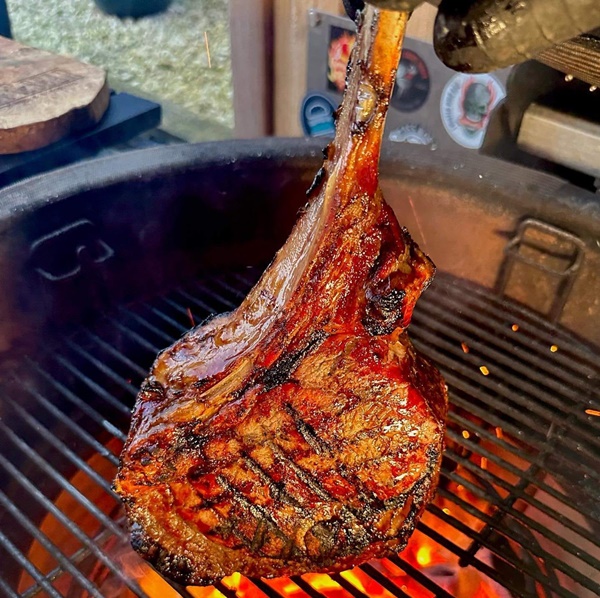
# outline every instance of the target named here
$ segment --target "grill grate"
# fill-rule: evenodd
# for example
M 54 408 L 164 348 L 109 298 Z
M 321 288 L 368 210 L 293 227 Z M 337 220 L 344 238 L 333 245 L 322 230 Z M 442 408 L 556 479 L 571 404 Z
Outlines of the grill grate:
M 450 387 L 449 440 L 437 499 L 421 522 L 413 539 L 433 552 L 444 549 L 457 558 L 456 570 L 412 558 L 410 549 L 391 559 L 366 564 L 352 572 L 317 578 L 310 575 L 284 580 L 245 580 L 237 595 L 296 596 L 452 596 L 447 580 L 463 567 L 517 596 L 577 597 L 599 595 L 600 513 L 597 461 L 600 451 L 600 419 L 585 412 L 600 408 L 598 355 L 592 349 L 520 306 L 498 299 L 483 288 L 440 273 L 433 288 L 421 300 L 411 329 L 414 342 L 439 365 Z M 9 596 L 102 596 L 122 587 L 135 595 L 236 597 L 235 580 L 226 579 L 212 589 L 182 588 L 154 575 L 152 590 L 137 573 L 141 564 L 127 545 L 124 517 L 110 486 L 129 424 L 129 412 L 139 386 L 157 352 L 208 315 L 235 307 L 259 275 L 257 269 L 210 277 L 144 304 L 121 308 L 95 328 L 83 329 L 65 340 L 61 349 L 40 362 L 31 360 L 14 369 L 2 392 L 0 432 L 3 437 L 0 455 L 0 497 L 0 589 Z

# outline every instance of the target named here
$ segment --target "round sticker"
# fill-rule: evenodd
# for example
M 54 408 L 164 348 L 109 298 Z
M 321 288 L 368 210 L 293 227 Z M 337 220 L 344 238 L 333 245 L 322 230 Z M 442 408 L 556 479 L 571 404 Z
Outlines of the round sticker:
M 340 93 L 344 93 L 347 72 L 347 68 L 352 49 L 356 41 L 356 33 L 340 27 L 331 26 L 330 31 L 330 39 L 328 51 L 328 69 L 327 73 L 328 81 L 328 89 Z
M 488 74 L 473 75 L 467 74 L 456 74 L 445 86 L 441 99 L 441 113 L 442 121 L 447 132 L 454 141 L 465 148 L 478 149 L 482 146 L 490 115 L 492 111 L 505 96 L 505 91 L 501 84 L 492 76 Z
M 433 141 L 433 139 L 429 132 L 423 127 L 417 124 L 406 124 L 392 131 L 389 135 L 389 139 L 394 142 L 409 143 L 420 145 L 430 145 Z
M 392 103 L 393 107 L 402 112 L 412 112 L 417 110 L 425 104 L 429 95 L 430 87 L 430 77 L 428 69 L 422 58 L 414 52 L 405 48 L 402 53 L 401 61 L 396 76 L 396 83 L 392 97 Z
M 326 95 L 316 92 L 310 92 L 305 97 L 302 104 L 300 118 L 303 130 L 306 136 L 314 137 L 333 136 L 335 132 L 335 122 L 334 115 L 336 108 L 334 104 Z

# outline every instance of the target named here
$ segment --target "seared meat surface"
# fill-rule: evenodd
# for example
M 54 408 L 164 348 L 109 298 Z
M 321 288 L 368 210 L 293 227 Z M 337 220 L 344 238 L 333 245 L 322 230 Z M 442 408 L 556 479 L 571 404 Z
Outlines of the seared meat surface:
M 441 460 L 447 402 L 444 382 L 433 366 L 415 352 L 405 331 L 417 299 L 434 275 L 434 266 L 399 225 L 378 188 L 378 161 L 385 117 L 399 58 L 405 16 L 367 8 L 336 133 L 306 208 L 285 245 L 240 307 L 195 329 L 159 355 L 138 396 L 115 487 L 123 499 L 131 526 L 133 546 L 161 572 L 184 584 L 207 584 L 232 573 L 269 577 L 317 571 L 334 572 L 401 550 L 435 489 Z

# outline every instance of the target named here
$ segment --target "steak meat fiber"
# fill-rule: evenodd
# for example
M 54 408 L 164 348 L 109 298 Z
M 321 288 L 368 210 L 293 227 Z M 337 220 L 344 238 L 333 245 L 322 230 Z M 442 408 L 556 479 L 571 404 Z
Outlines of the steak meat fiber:
M 378 188 L 378 164 L 384 124 L 398 63 L 406 15 L 366 8 L 353 56 L 345 98 L 339 112 L 336 137 L 327 150 L 325 163 L 309 193 L 309 201 L 286 243 L 239 308 L 194 329 L 158 356 L 139 393 L 115 486 L 124 503 L 131 528 L 133 547 L 161 572 L 182 584 L 209 584 L 234 572 L 265 577 L 344 570 L 371 558 L 382 557 L 402 550 L 435 490 L 441 461 L 447 404 L 445 384 L 436 369 L 415 351 L 406 333 L 416 301 L 433 277 L 434 266 L 397 222 Z

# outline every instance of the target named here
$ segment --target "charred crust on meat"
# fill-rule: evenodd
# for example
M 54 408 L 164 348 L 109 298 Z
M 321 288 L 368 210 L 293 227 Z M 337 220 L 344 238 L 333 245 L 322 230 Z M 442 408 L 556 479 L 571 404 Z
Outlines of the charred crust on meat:
M 133 523 L 130 529 L 131 537 L 131 544 L 133 548 L 158 570 L 165 573 L 174 581 L 183 585 L 186 585 L 196 578 L 194 568 L 192 563 L 187 557 L 180 555 L 174 555 L 164 549 L 157 543 L 150 539 L 139 523 Z M 210 583 L 217 580 L 205 580 Z
M 379 293 L 374 289 L 368 288 L 366 292 L 367 304 L 363 324 L 371 335 L 376 336 L 391 334 L 403 318 L 403 307 L 406 294 L 404 291 L 396 288 L 389 288 Z
M 211 440 L 204 431 L 204 424 L 199 424 L 193 422 L 183 426 L 173 434 L 168 450 L 170 453 L 170 459 L 166 458 L 162 458 L 162 466 L 167 467 L 176 457 L 186 459 L 193 456 L 193 465 L 188 470 L 188 475 L 190 475 L 198 477 L 203 467 L 209 467 L 204 451 L 206 444 Z
M 307 511 L 293 496 L 286 492 L 284 483 L 274 481 L 260 465 L 251 456 L 244 452 L 243 455 L 244 461 L 248 467 L 262 479 L 264 483 L 268 486 L 270 494 L 273 498 L 273 499 L 292 506 L 304 515 L 308 515 Z
M 211 468 L 205 460 L 200 463 L 196 463 L 196 464 L 187 470 L 187 476 L 192 482 L 198 480 L 211 471 Z
M 308 189 L 307 188 L 306 195 L 308 196 L 312 195 L 315 190 L 320 186 L 324 179 L 327 173 L 326 169 L 322 166 L 317 173 L 312 183 Z
M 150 377 L 143 382 L 138 397 L 143 401 L 161 402 L 166 396 L 165 390 L 161 383 L 157 381 L 154 377 Z
M 327 453 L 331 452 L 330 448 L 318 435 L 313 427 L 302 419 L 299 413 L 298 413 L 289 402 L 284 404 L 284 408 L 289 415 L 291 416 L 298 431 L 315 452 L 316 454 Z
M 289 381 L 292 373 L 296 368 L 299 363 L 306 355 L 317 347 L 327 336 L 325 332 L 321 330 L 316 332 L 304 347 L 296 351 L 289 353 L 285 353 L 271 366 L 257 373 L 252 384 L 261 384 L 266 392 Z
M 264 554 L 266 546 L 274 539 L 278 541 L 279 548 L 274 552 L 265 555 L 274 558 L 289 558 L 294 556 L 299 550 L 292 539 L 282 531 L 266 509 L 249 501 L 241 491 L 236 488 L 223 476 L 218 476 L 219 483 L 230 492 L 233 499 L 241 508 L 246 520 L 254 521 L 256 525 L 251 537 L 247 537 L 234 526 L 231 530 L 245 546 L 254 552 Z
M 199 391 L 201 391 L 205 388 L 209 386 L 210 386 L 213 381 L 211 378 L 203 378 L 198 380 L 197 380 L 192 383 L 192 387 Z
M 306 533 L 303 539 L 308 557 L 314 561 L 321 562 L 326 566 L 330 565 L 335 559 L 340 549 L 343 544 L 340 538 L 341 524 L 338 519 L 329 519 L 331 520 L 322 521 L 315 523 Z
M 259 520 L 258 524 L 255 531 L 254 535 L 249 545 L 250 551 L 257 552 L 265 545 L 266 541 L 266 536 L 268 529 L 266 522 L 263 520 Z

